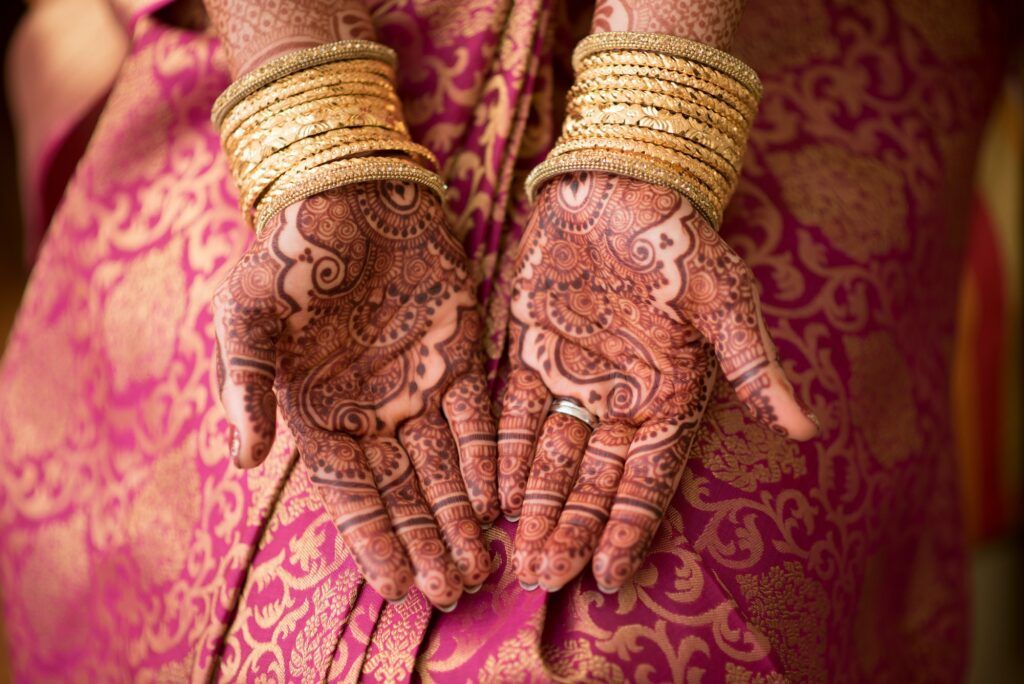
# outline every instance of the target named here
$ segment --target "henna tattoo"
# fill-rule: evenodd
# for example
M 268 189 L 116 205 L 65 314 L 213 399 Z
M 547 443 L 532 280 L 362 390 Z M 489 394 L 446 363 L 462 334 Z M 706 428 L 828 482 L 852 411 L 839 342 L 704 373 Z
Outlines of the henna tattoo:
M 490 571 L 490 559 L 480 537 L 479 521 L 490 522 L 497 513 L 495 428 L 477 346 L 481 330 L 462 247 L 450 236 L 437 198 L 414 184 L 387 181 L 346 186 L 299 202 L 278 215 L 215 293 L 215 311 L 223 400 L 229 419 L 240 435 L 240 463 L 253 466 L 266 455 L 273 437 L 277 402 L 296 439 L 306 468 L 369 582 L 387 598 L 398 598 L 413 581 L 436 606 L 453 606 L 465 585 L 479 585 Z
M 254 3 L 250 0 L 204 0 L 211 22 L 224 42 L 233 74 L 239 76 L 267 61 L 286 52 L 344 39 L 375 39 L 375 30 L 362 0 L 273 0 Z
M 679 194 L 659 186 L 600 173 L 584 172 L 562 176 L 543 189 L 522 241 L 513 290 L 511 334 L 511 375 L 499 428 L 499 489 L 505 514 L 522 512 L 512 561 L 521 583 L 556 590 L 574 577 L 590 559 L 601 588 L 612 591 L 629 581 L 642 561 L 685 464 L 685 457 L 708 400 L 716 370 L 721 365 L 753 415 L 784 434 L 805 438 L 813 434 L 813 424 L 803 415 L 777 362 L 760 314 L 756 288 L 749 269 Z M 551 396 L 570 396 L 602 419 L 589 441 L 582 423 L 560 414 L 547 417 L 539 441 L 536 436 Z
M 552 413 L 545 422 L 523 501 L 522 515 L 514 542 L 513 567 L 521 583 L 528 589 L 536 586 L 540 568 L 541 554 L 546 538 L 557 523 L 559 515 L 571 488 L 589 433 L 587 427 L 579 420 L 560 413 Z
M 745 0 L 597 0 L 592 25 L 592 32 L 619 31 L 636 31 L 673 34 L 681 36 L 725 50 L 730 46 L 745 4 Z

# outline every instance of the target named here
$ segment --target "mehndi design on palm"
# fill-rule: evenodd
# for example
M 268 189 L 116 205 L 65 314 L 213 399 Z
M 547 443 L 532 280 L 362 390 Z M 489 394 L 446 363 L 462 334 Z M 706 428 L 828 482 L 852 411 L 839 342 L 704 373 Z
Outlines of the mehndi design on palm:
M 521 244 L 512 300 L 511 372 L 499 428 L 499 491 L 505 516 L 520 519 L 512 561 L 521 583 L 555 591 L 577 575 L 591 559 L 598 584 L 607 592 L 620 588 L 638 569 L 677 485 L 693 435 L 700 423 L 719 365 L 753 415 L 782 434 L 805 440 L 817 432 L 812 418 L 801 408 L 775 357 L 775 350 L 762 321 L 754 280 L 750 270 L 678 193 L 655 185 L 601 173 L 585 172 L 561 176 L 542 190 Z M 601 419 L 592 433 L 580 420 L 548 411 L 552 398 L 571 398 Z
M 490 558 L 480 538 L 480 524 L 489 524 L 497 515 L 495 427 L 478 352 L 480 324 L 462 248 L 449 233 L 439 201 L 427 190 L 408 183 L 379 182 L 344 186 L 292 205 L 274 219 L 219 288 L 214 302 L 222 401 L 237 433 L 231 450 L 238 466 L 251 467 L 265 459 L 274 437 L 278 401 L 314 485 L 369 583 L 387 599 L 399 600 L 414 582 L 436 606 L 452 606 L 466 586 L 479 585 L 490 571 Z

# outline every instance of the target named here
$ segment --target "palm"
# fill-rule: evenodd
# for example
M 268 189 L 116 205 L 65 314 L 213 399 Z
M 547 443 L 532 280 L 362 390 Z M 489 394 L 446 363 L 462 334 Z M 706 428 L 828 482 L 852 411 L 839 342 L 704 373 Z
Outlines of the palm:
M 225 369 L 222 398 L 242 436 L 238 459 L 245 466 L 261 461 L 272 439 L 278 399 L 312 479 L 369 581 L 388 598 L 398 598 L 413 580 L 437 605 L 448 605 L 458 598 L 463 583 L 480 584 L 489 569 L 489 560 L 480 540 L 477 520 L 487 523 L 496 516 L 494 430 L 477 352 L 479 324 L 461 248 L 448 234 L 441 210 L 433 198 L 412 185 L 383 183 L 349 186 L 300 202 L 281 214 L 230 275 L 217 294 L 218 330 Z
M 606 588 L 619 588 L 635 571 L 675 489 L 694 432 L 702 416 L 719 362 L 757 417 L 779 428 L 779 411 L 791 412 L 777 390 L 789 388 L 769 353 L 771 345 L 762 327 L 749 270 L 678 194 L 656 186 L 601 174 L 568 175 L 549 185 L 539 199 L 522 245 L 513 295 L 512 368 L 501 424 L 501 491 L 504 510 L 514 516 L 523 513 L 513 558 L 521 581 L 556 589 L 578 573 L 594 551 L 594 570 Z M 601 419 L 592 435 L 574 418 L 559 414 L 544 417 L 551 397 L 571 397 Z

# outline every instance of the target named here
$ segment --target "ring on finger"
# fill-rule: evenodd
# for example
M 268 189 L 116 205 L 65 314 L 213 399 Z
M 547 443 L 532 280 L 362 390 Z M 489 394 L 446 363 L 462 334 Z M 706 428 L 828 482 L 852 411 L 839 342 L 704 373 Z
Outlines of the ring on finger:
M 598 422 L 598 417 L 594 414 L 572 399 L 566 398 L 561 398 L 554 401 L 551 406 L 549 413 L 561 413 L 577 419 L 586 425 L 589 429 L 593 430 L 596 426 Z

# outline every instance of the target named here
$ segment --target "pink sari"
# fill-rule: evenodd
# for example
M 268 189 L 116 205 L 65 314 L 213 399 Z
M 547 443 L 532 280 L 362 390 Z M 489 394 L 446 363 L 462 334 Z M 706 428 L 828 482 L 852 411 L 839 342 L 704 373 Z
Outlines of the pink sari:
M 161 3 L 117 2 L 131 45 L 97 125 L 50 224 L 0 371 L 0 591 L 15 676 L 24 681 L 539 681 L 693 681 L 743 683 L 790 681 L 959 681 L 965 663 L 966 599 L 948 403 L 949 349 L 973 155 L 1001 64 L 991 7 L 949 0 L 942 3 L 823 0 L 750 3 L 737 51 L 762 74 L 765 95 L 740 184 L 722 231 L 760 277 L 769 324 L 801 398 L 824 420 L 824 437 L 803 446 L 785 441 L 747 419 L 726 385 L 719 386 L 681 484 L 641 573 L 615 597 L 599 593 L 589 572 L 555 595 L 521 590 L 507 563 L 515 526 L 503 522 L 486 533 L 495 560 L 492 578 L 450 614 L 435 613 L 415 591 L 402 605 L 389 605 L 362 582 L 330 519 L 320 509 L 286 432 L 263 468 L 246 474 L 231 467 L 211 368 L 213 288 L 250 242 L 208 113 L 228 77 L 216 39 L 161 24 L 148 15 Z M 489 323 L 485 349 L 498 385 L 507 318 L 508 276 L 527 209 L 522 178 L 552 143 L 559 124 L 552 98 L 573 40 L 565 8 L 546 0 L 485 1 L 380 0 L 375 14 L 381 37 L 400 54 L 403 101 L 412 132 L 446 164 L 453 222 L 473 261 Z

